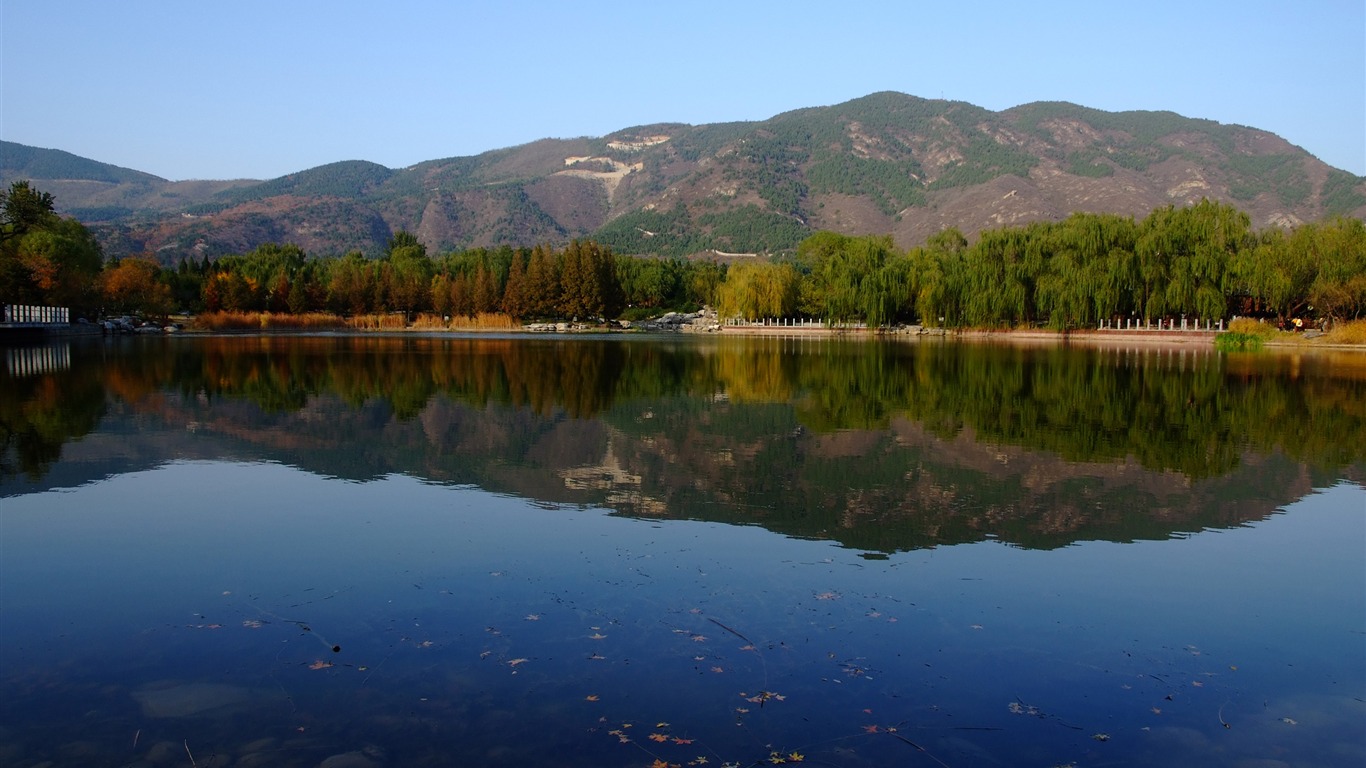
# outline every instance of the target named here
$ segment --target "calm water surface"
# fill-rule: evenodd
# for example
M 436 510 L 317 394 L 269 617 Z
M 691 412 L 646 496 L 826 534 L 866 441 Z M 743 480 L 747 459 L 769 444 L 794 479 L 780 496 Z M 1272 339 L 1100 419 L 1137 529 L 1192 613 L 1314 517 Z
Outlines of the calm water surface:
M 145 339 L 7 350 L 0 385 L 0 764 L 181 766 L 703 765 L 970 766 L 1361 766 L 1366 753 L 1366 355 L 1223 356 L 1212 352 L 759 340 L 303 337 Z

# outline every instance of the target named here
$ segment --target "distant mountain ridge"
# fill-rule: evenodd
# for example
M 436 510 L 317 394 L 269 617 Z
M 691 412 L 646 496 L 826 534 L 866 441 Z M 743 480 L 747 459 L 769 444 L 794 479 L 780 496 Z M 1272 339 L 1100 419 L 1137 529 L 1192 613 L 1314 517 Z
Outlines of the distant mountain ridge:
M 524 246 L 592 237 L 622 253 L 672 255 L 773 253 L 788 249 L 816 229 L 852 234 L 892 234 L 901 247 L 916 245 L 947 226 L 970 235 L 982 230 L 1064 217 L 1078 211 L 1144 216 L 1156 208 L 1214 199 L 1248 211 L 1255 227 L 1285 226 L 1340 215 L 1366 219 L 1366 179 L 1334 168 L 1272 133 L 1164 112 L 1105 112 L 1063 102 L 1038 102 L 995 113 L 970 104 L 882 92 L 833 106 L 799 109 L 762 121 L 702 125 L 658 124 L 624 129 L 600 138 L 547 139 L 473 156 L 430 160 L 399 170 L 364 161 L 336 162 L 274 179 L 176 182 L 55 151 L 0 142 L 0 183 L 25 178 L 56 197 L 59 209 L 93 226 L 110 256 L 152 252 L 165 262 L 246 252 L 265 242 L 293 242 L 311 253 L 378 252 L 395 230 L 411 230 L 434 252 L 505 245 Z

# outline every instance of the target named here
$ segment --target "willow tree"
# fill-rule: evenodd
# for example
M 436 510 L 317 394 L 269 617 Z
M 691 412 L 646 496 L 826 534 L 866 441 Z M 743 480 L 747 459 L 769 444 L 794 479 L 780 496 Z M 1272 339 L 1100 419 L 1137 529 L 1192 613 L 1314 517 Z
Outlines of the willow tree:
M 1038 281 L 1038 300 L 1041 313 L 1046 314 L 1050 326 L 1057 328 L 1086 327 L 1106 318 L 1132 310 L 1134 306 L 1134 286 L 1141 281 L 1134 251 L 1137 233 L 1132 219 L 1109 214 L 1092 214 L 1078 213 L 1049 228 L 1045 238 L 1048 261 Z
M 1041 237 L 1038 229 L 1005 228 L 984 231 L 977 242 L 964 253 L 964 321 L 967 325 L 1004 327 L 1032 320 L 1035 306 L 1035 285 L 1042 267 L 1041 249 L 1030 245 Z
M 1268 230 L 1259 234 L 1253 247 L 1243 249 L 1229 264 L 1232 291 L 1251 302 L 1253 312 L 1274 314 L 1279 324 L 1298 314 L 1309 305 L 1309 292 L 1318 274 L 1319 264 L 1314 252 L 1312 225 L 1304 225 L 1290 235 L 1279 229 Z
M 966 260 L 967 240 L 957 228 L 948 228 L 930 237 L 924 247 L 913 249 L 907 256 L 907 291 L 911 299 L 910 307 L 925 325 L 954 327 L 965 324 L 966 313 L 964 309 L 965 287 L 967 283 Z
M 1366 318 L 1366 223 L 1356 219 L 1339 218 L 1331 222 L 1312 228 L 1307 237 L 1320 266 L 1309 291 L 1309 298 L 1316 312 L 1335 320 Z
M 718 313 L 725 318 L 742 318 L 748 320 L 791 316 L 796 312 L 800 275 L 792 264 L 780 264 L 769 262 L 747 261 L 733 264 L 728 270 L 725 281 L 717 290 Z
M 870 325 L 877 325 L 890 319 L 905 302 L 901 295 L 905 288 L 895 284 L 890 273 L 884 271 L 896 253 L 891 236 L 849 236 L 831 232 L 819 232 L 805 239 L 797 247 L 798 262 L 808 268 L 810 276 L 803 303 L 812 309 L 818 309 L 828 323 L 845 322 L 862 319 Z
M 1171 206 L 1155 210 L 1140 225 L 1136 248 L 1145 316 L 1180 313 L 1209 318 L 1224 316 L 1227 308 L 1226 294 L 1230 284 L 1228 266 L 1240 250 L 1251 245 L 1250 220 L 1246 214 L 1229 205 L 1203 200 L 1196 205 L 1177 209 Z

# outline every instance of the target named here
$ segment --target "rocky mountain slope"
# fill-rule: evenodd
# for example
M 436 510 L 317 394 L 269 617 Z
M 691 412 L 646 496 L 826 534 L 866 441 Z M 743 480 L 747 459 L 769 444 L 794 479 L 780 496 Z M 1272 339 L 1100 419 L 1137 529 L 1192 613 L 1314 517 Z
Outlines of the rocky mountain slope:
M 772 253 L 790 248 L 813 230 L 828 229 L 850 234 L 891 233 L 902 248 L 916 245 L 944 227 L 957 227 L 970 236 L 983 229 L 1065 217 L 1076 210 L 1142 216 L 1163 205 L 1184 205 L 1208 198 L 1232 204 L 1250 213 L 1255 227 L 1287 226 L 1337 215 L 1366 218 L 1366 179 L 1334 168 L 1272 133 L 1161 112 L 1109 113 L 1065 103 L 1034 103 L 995 113 L 969 104 L 885 92 L 833 106 L 796 110 L 764 121 L 701 125 L 661 124 L 624 129 L 603 138 L 548 139 L 474 156 L 433 160 L 398 170 L 359 160 L 333 163 L 270 180 L 172 182 L 59 152 L 6 143 L 0 148 L 0 183 L 26 177 L 56 196 L 60 209 L 95 227 L 109 255 L 152 252 L 166 262 L 244 252 L 264 242 L 293 242 L 311 253 L 378 252 L 393 231 L 411 230 L 434 252 L 482 246 L 560 244 L 573 238 L 594 237 L 622 253 L 671 255 Z

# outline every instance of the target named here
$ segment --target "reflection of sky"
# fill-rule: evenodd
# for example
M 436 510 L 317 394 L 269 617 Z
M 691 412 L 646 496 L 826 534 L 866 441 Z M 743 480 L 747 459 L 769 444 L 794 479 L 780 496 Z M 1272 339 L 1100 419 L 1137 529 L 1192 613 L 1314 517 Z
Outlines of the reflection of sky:
M 540 685 L 541 696 L 577 696 L 590 688 L 637 700 L 647 688 L 667 684 L 673 697 L 712 713 L 695 721 L 727 726 L 738 693 L 768 686 L 793 692 L 792 713 L 857 731 L 865 709 L 906 712 L 1010 731 L 1024 721 L 1005 708 L 1012 701 L 1047 708 L 1056 719 L 1083 722 L 1087 733 L 1056 730 L 1073 750 L 1097 729 L 1127 731 L 1164 724 L 1148 712 L 1157 707 L 1171 723 L 1218 734 L 1218 718 L 1271 718 L 1302 696 L 1362 697 L 1366 668 L 1362 647 L 1366 612 L 1366 491 L 1347 484 L 1315 494 L 1257 525 L 1158 542 L 1081 544 L 1052 551 L 1023 550 L 991 542 L 903 553 L 872 561 L 827 542 L 786 539 L 757 527 L 625 519 L 594 510 L 548 509 L 471 488 L 442 487 L 399 476 L 362 484 L 320 478 L 280 465 L 183 462 L 70 490 L 7 498 L 0 522 L 0 589 L 4 658 L 18 667 L 96 659 L 116 677 L 120 654 L 154 653 L 151 643 L 177 644 L 174 628 L 221 623 L 224 654 L 262 659 L 254 664 L 304 663 L 320 652 L 287 622 L 307 620 L 318 637 L 345 647 L 338 659 L 382 667 L 397 690 L 430 676 L 398 652 L 428 640 L 446 668 L 464 670 L 484 653 L 493 660 L 471 672 Z M 242 621 L 264 619 L 276 634 L 248 635 Z M 500 664 L 514 656 L 532 659 L 511 679 Z M 173 670 L 180 676 L 198 675 L 192 653 Z M 759 646 L 761 655 L 740 653 L 741 635 Z M 607 657 L 599 667 L 580 668 L 598 650 Z

